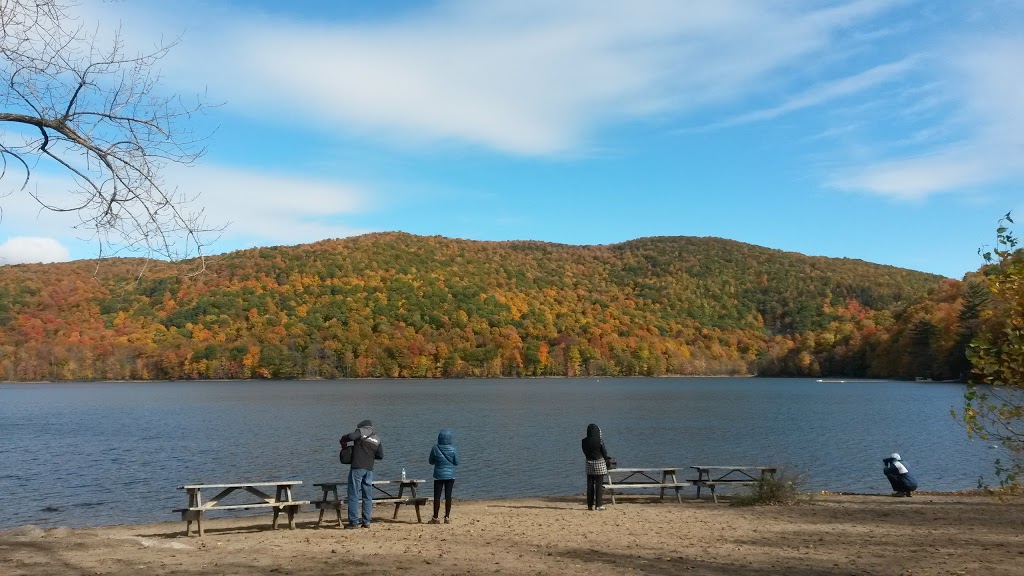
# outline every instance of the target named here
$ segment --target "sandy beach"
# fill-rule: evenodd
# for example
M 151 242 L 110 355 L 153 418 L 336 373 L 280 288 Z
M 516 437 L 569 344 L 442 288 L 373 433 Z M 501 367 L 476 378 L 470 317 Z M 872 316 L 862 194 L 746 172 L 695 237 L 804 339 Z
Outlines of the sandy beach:
M 999 499 L 977 494 L 921 493 L 910 499 L 878 495 L 814 494 L 807 504 L 778 507 L 743 507 L 686 498 L 683 503 L 640 496 L 625 498 L 605 511 L 587 511 L 582 497 L 455 502 L 450 525 L 417 524 L 413 508 L 402 509 L 397 520 L 391 520 L 391 506 L 377 506 L 372 529 L 315 528 L 316 513 L 301 513 L 296 530 L 270 530 L 270 514 L 207 519 L 205 537 L 184 536 L 184 522 L 77 529 L 25 526 L 0 532 L 0 563 L 6 576 L 68 575 L 191 575 L 208 574 L 273 575 L 374 574 L 675 574 L 698 575 L 759 574 L 771 575 L 878 574 L 890 575 L 955 574 L 995 576 L 1024 574 L 1024 498 L 1017 496 Z

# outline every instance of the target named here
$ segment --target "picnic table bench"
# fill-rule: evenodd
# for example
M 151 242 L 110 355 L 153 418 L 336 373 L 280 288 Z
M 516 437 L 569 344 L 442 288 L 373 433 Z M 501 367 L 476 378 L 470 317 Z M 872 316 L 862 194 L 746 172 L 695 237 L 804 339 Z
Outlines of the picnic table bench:
M 616 504 L 614 492 L 626 489 L 660 489 L 660 499 L 664 499 L 665 489 L 674 489 L 678 500 L 681 504 L 680 489 L 694 484 L 689 481 L 678 481 L 677 476 L 678 467 L 655 467 L 653 468 L 615 468 L 607 471 L 603 487 L 608 490 L 612 504 Z
M 701 488 L 706 487 L 711 491 L 714 502 L 717 503 L 716 486 L 725 485 L 752 485 L 766 477 L 773 477 L 778 468 L 770 466 L 698 466 L 690 466 L 697 471 L 698 477 L 690 481 L 697 486 L 697 496 L 699 500 Z
M 309 501 L 297 501 L 292 498 L 292 487 L 303 483 L 299 481 L 278 481 L 276 482 L 261 482 L 222 484 L 196 484 L 179 486 L 178 489 L 186 490 L 188 497 L 188 507 L 172 510 L 181 513 L 182 520 L 186 522 L 186 535 L 190 535 L 192 522 L 196 522 L 199 537 L 204 535 L 202 519 L 204 513 L 212 511 L 224 511 L 260 508 L 273 508 L 272 528 L 276 529 L 279 515 L 282 510 L 286 512 L 290 529 L 295 529 L 294 516 L 303 503 L 308 505 Z M 234 504 L 224 504 L 220 502 L 235 492 L 245 492 L 257 497 L 259 501 Z M 201 492 L 205 489 L 220 489 L 213 497 L 203 500 Z M 275 486 L 275 494 L 273 497 L 259 488 L 269 486 Z
M 429 499 L 425 497 L 418 497 L 416 493 L 417 486 L 427 481 L 419 479 L 407 479 L 405 480 L 374 480 L 371 484 L 373 491 L 373 501 L 374 505 L 393 503 L 395 507 L 392 519 L 396 519 L 401 505 L 414 505 L 418 522 L 422 522 L 420 509 Z M 320 511 L 317 526 L 321 526 L 326 510 L 331 509 L 336 511 L 339 526 L 343 526 L 342 508 L 347 506 L 347 499 L 339 496 L 339 486 L 347 486 L 347 481 L 331 481 L 312 484 L 323 491 L 322 499 L 311 502 Z M 406 489 L 409 489 L 409 496 L 404 495 Z

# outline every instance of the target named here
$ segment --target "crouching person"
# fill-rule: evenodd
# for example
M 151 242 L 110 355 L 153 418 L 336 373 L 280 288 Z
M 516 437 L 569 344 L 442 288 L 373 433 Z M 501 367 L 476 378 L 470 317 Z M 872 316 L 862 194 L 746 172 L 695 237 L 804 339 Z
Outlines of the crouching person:
M 905 465 L 902 461 L 899 453 L 893 453 L 890 457 L 883 459 L 884 468 L 883 472 L 889 481 L 894 492 L 892 496 L 898 496 L 911 497 L 911 493 L 918 488 L 918 484 Z

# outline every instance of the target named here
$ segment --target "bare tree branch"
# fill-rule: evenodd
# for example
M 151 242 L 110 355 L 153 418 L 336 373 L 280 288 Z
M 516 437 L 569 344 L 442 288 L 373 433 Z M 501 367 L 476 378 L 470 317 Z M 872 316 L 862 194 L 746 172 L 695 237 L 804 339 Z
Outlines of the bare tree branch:
M 107 46 L 100 46 L 98 31 L 89 32 L 75 20 L 63 0 L 0 0 L 0 125 L 18 125 L 39 131 L 36 138 L 29 133 L 0 133 L 1 178 L 8 176 L 9 158 L 26 173 L 21 189 L 25 191 L 39 162 L 46 159 L 72 176 L 75 186 L 54 196 L 52 191 L 27 190 L 45 210 L 77 213 L 81 223 L 74 228 L 88 231 L 98 243 L 101 255 L 129 251 L 173 260 L 197 256 L 202 260 L 206 236 L 220 231 L 206 226 L 202 210 L 189 210 L 195 198 L 165 184 L 161 173 L 168 164 L 192 165 L 203 155 L 206 137 L 195 136 L 188 121 L 209 108 L 202 96 L 188 106 L 176 95 L 162 95 L 156 65 L 178 42 L 163 43 L 149 53 L 127 54 L 118 30 Z

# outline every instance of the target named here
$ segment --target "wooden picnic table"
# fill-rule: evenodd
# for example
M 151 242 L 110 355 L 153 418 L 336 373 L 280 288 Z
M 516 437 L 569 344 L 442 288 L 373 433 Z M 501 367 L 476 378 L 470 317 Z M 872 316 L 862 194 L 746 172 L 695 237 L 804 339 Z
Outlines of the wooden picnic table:
M 716 485 L 752 485 L 766 477 L 774 477 L 778 468 L 771 466 L 717 465 L 713 466 L 701 465 L 689 466 L 698 472 L 698 478 L 691 481 L 697 486 L 697 496 L 699 500 L 701 488 L 706 486 L 711 492 L 715 503 L 717 503 Z
M 186 522 L 186 535 L 190 535 L 192 522 L 196 521 L 199 537 L 204 535 L 202 519 L 205 512 L 247 509 L 268 507 L 273 508 L 273 517 L 272 528 L 276 530 L 279 514 L 283 510 L 288 514 L 289 529 L 295 529 L 294 516 L 302 505 L 310 502 L 293 500 L 292 487 L 303 483 L 299 481 L 277 481 L 275 482 L 254 482 L 219 484 L 194 484 L 177 487 L 187 491 L 188 507 L 173 510 L 181 513 L 182 520 Z M 222 501 L 235 492 L 244 492 L 257 497 L 260 501 L 223 504 Z M 204 501 L 202 495 L 204 489 L 215 489 L 220 491 Z M 274 486 L 276 495 L 272 496 L 259 488 Z
M 428 497 L 417 497 L 416 488 L 427 481 L 420 479 L 397 480 L 374 480 L 371 484 L 373 491 L 373 504 L 394 503 L 395 507 L 392 519 L 396 519 L 400 508 L 404 504 L 414 505 L 416 511 L 417 521 L 422 522 L 421 517 L 420 506 L 426 504 Z M 321 500 L 311 502 L 320 510 L 317 526 L 321 525 L 326 509 L 332 509 L 336 510 L 339 526 L 343 526 L 342 509 L 347 507 L 347 498 L 342 498 L 339 493 L 339 486 L 347 486 L 347 480 L 314 483 L 313 486 L 320 488 L 323 493 Z M 409 496 L 404 495 L 406 489 L 409 489 Z
M 680 488 L 693 485 L 689 480 L 680 482 L 677 478 L 678 467 L 653 467 L 651 468 L 616 468 L 608 470 L 605 477 L 604 488 L 608 490 L 612 504 L 615 504 L 615 492 L 625 489 L 660 489 L 660 499 L 664 499 L 665 489 L 674 489 L 678 500 L 681 504 Z

